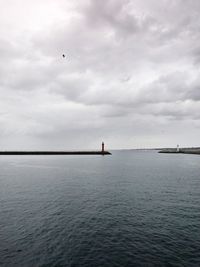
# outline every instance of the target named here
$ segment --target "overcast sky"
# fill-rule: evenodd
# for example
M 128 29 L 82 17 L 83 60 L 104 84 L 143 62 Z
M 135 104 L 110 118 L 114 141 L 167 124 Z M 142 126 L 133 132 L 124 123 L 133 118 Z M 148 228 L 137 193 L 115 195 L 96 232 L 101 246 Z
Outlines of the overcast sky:
M 0 0 L 0 149 L 97 149 L 103 139 L 108 149 L 177 146 L 200 146 L 200 0 L 75 0 Z M 62 54 L 66 54 L 66 58 L 62 58 Z

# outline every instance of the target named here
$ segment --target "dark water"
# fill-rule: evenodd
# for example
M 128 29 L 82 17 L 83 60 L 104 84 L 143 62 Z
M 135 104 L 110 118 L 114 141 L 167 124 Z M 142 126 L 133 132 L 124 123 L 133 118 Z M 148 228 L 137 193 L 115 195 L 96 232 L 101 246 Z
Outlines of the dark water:
M 155 151 L 146 152 L 134 151 L 115 151 L 112 156 L 0 156 L 0 266 L 83 266 L 176 266 L 200 266 L 200 156 L 194 155 L 179 155 L 159 154 Z

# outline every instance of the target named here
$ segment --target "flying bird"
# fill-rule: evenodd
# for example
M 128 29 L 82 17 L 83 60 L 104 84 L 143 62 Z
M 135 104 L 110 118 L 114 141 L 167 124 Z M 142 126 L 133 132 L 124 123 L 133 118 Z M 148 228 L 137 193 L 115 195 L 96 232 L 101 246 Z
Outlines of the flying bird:
M 64 59 L 66 57 L 64 53 L 62 56 Z

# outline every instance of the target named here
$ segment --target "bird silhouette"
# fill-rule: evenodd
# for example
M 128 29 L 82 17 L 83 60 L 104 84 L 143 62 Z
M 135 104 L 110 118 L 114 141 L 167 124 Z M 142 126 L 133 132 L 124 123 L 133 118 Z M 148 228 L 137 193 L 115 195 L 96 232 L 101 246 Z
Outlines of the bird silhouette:
M 62 56 L 64 59 L 66 57 L 64 53 Z

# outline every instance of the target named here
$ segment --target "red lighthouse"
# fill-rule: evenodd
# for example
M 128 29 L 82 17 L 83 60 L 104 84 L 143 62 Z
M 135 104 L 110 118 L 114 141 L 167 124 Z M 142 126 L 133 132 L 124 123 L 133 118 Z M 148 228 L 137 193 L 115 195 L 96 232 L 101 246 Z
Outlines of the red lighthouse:
M 103 155 L 104 153 L 104 142 L 102 142 L 102 151 L 101 151 Z

